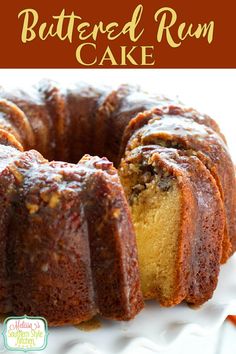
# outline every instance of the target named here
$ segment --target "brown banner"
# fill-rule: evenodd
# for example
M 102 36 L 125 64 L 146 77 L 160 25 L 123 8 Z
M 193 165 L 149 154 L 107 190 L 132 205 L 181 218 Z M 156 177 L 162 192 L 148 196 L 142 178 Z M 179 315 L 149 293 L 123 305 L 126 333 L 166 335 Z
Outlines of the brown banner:
M 29 0 L 8 0 L 1 4 L 0 21 L 0 36 L 1 44 L 0 67 L 5 68 L 15 67 L 22 68 L 32 67 L 45 68 L 152 68 L 218 68 L 236 67 L 235 41 L 236 33 L 235 17 L 236 4 L 235 0 L 216 1 L 212 0 L 179 0 L 171 1 L 155 0 L 141 1 L 133 0 L 119 1 L 89 0 L 85 1 L 59 0 L 55 1 Z

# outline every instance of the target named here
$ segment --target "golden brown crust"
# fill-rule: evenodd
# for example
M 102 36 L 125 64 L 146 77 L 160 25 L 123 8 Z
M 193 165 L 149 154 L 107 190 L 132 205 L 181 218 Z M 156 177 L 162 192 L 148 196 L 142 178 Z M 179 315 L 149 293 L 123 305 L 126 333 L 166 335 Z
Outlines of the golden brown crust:
M 59 159 L 63 161 L 68 161 L 69 157 L 69 141 L 70 123 L 70 119 L 69 108 L 66 99 L 66 91 L 58 84 L 49 80 L 45 80 L 40 82 L 39 89 L 48 110 L 51 121 L 52 127 L 51 131 L 53 135 L 54 147 L 53 146 L 54 154 L 54 159 L 58 160 Z
M 28 120 L 23 112 L 18 107 L 18 106 L 4 99 L 0 99 L 0 116 L 2 121 L 1 126 L 4 129 L 9 128 L 9 130 L 15 137 L 24 147 L 24 149 L 29 149 L 35 145 L 34 133 L 33 132 Z
M 9 157 L 6 162 L 10 178 L 9 181 L 13 180 L 15 203 L 9 203 L 8 222 L 4 221 L 7 226 L 8 237 L 3 238 L 7 252 L 5 261 L 8 273 L 1 275 L 8 287 L 0 292 L 3 312 L 9 311 L 19 315 L 28 314 L 47 318 L 49 325 L 61 325 L 80 322 L 91 318 L 98 313 L 108 318 L 126 320 L 133 318 L 143 307 L 143 302 L 139 282 L 139 275 L 134 233 L 126 200 L 115 170 L 110 162 L 104 159 L 86 157 L 77 165 L 59 162 L 48 162 L 37 152 L 32 150 L 16 156 L 9 165 Z M 8 177 L 3 186 L 8 186 Z M 3 229 L 1 236 L 5 235 Z
M 17 149 L 18 150 L 23 151 L 23 147 L 20 143 L 15 137 L 15 136 L 6 130 L 0 129 L 0 145 L 7 146 L 11 146 Z
M 106 90 L 100 89 L 84 84 L 76 84 L 76 85 L 69 87 L 67 91 L 67 103 L 69 108 L 71 119 L 71 127 L 69 135 L 70 145 L 70 161 L 77 163 L 85 154 L 104 156 L 98 151 L 101 151 L 100 144 L 102 144 L 102 140 L 99 135 L 102 126 L 98 120 L 100 105 L 103 100 Z
M 34 145 L 30 146 L 29 148 L 37 149 L 45 156 L 50 159 L 54 158 L 53 157 L 54 141 L 52 137 L 52 126 L 51 119 L 48 113 L 45 103 L 42 98 L 38 90 L 34 87 L 26 91 L 20 90 L 7 91 L 1 88 L 0 91 L 0 97 L 7 100 L 7 101 L 16 105 L 25 115 L 32 130 L 34 134 L 33 141 Z

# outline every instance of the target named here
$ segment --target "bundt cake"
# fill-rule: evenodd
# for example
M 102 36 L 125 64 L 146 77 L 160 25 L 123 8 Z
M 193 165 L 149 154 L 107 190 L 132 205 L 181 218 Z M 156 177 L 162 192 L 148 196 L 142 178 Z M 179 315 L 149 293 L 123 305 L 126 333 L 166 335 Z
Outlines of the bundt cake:
M 223 136 L 214 120 L 161 96 L 152 96 L 136 88 L 124 85 L 112 91 L 108 88 L 99 88 L 84 84 L 76 84 L 67 88 L 48 79 L 27 91 L 0 89 L 0 248 L 0 313 L 26 314 L 46 317 L 50 325 L 60 325 L 84 321 L 98 314 L 110 319 L 127 320 L 132 318 L 143 308 L 143 299 L 156 299 L 164 306 L 175 305 L 184 300 L 193 304 L 200 304 L 210 298 L 217 284 L 220 263 L 226 262 L 236 247 L 236 185 L 233 165 Z

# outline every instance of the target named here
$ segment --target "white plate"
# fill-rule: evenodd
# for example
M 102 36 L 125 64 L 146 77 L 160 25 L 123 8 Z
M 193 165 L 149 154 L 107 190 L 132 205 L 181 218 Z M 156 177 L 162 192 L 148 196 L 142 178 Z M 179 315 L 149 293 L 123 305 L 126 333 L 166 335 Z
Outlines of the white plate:
M 126 354 L 154 352 L 168 348 L 185 335 L 189 334 L 206 335 L 218 329 L 229 314 L 236 314 L 236 282 L 235 278 L 236 270 L 236 255 L 230 259 L 226 265 L 222 266 L 218 286 L 212 299 L 198 309 L 193 309 L 184 304 L 171 308 L 161 308 L 154 302 L 150 302 L 146 304 L 146 308 L 133 320 L 129 322 L 101 321 L 101 327 L 96 330 L 90 331 L 83 331 L 77 328 L 73 327 L 53 328 L 49 329 L 48 346 L 42 353 L 50 354 Z

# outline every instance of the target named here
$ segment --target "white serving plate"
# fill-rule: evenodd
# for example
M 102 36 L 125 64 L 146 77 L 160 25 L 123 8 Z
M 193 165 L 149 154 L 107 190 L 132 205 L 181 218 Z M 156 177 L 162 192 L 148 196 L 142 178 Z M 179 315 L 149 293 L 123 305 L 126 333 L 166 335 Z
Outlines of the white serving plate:
M 49 328 L 48 347 L 42 351 L 46 354 L 124 354 L 153 353 L 162 350 L 167 349 L 188 334 L 207 335 L 215 331 L 221 326 L 227 315 L 231 314 L 236 315 L 236 255 L 230 259 L 226 265 L 222 266 L 218 286 L 212 299 L 199 308 L 195 309 L 191 308 L 185 304 L 182 304 L 173 308 L 161 308 L 156 302 L 148 302 L 144 310 L 133 320 L 129 322 L 120 322 L 101 320 L 101 327 L 95 330 L 89 331 L 84 331 L 74 327 Z M 3 348 L 3 342 L 1 343 L 0 352 L 6 352 Z

